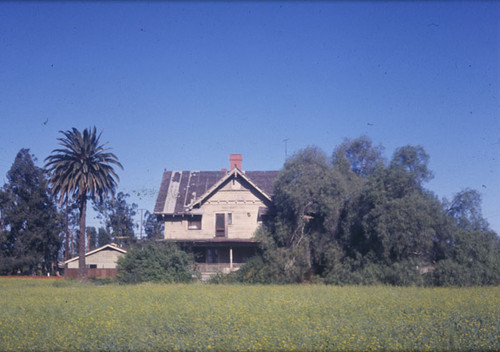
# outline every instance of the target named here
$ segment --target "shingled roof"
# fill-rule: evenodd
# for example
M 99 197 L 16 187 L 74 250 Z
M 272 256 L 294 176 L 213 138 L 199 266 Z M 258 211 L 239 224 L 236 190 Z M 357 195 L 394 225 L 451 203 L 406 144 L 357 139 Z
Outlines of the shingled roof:
M 231 171 L 164 171 L 159 192 L 154 211 L 155 214 L 184 214 L 189 210 L 188 207 L 192 204 L 198 201 L 201 197 L 205 196 L 208 191 L 224 178 L 236 171 L 235 175 L 238 174 L 247 179 L 270 199 L 273 192 L 273 182 L 280 171 L 241 171 L 236 168 Z

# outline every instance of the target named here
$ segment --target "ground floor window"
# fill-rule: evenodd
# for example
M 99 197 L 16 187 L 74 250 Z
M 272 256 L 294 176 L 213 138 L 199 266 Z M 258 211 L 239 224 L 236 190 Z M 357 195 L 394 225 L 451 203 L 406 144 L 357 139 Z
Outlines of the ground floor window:
M 200 216 L 193 216 L 189 218 L 188 219 L 188 230 L 201 230 L 202 226 L 202 217 Z
M 257 248 L 253 247 L 219 247 L 196 247 L 191 250 L 194 255 L 196 263 L 217 264 L 229 264 L 231 260 L 231 250 L 232 252 L 232 263 L 244 263 L 248 261 L 248 259 L 256 255 L 257 253 Z

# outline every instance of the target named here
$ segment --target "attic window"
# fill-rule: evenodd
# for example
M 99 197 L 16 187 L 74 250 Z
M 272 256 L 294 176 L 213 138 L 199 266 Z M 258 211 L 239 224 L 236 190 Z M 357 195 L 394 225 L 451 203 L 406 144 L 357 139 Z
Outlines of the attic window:
M 189 218 L 188 219 L 188 230 L 201 230 L 201 223 L 202 217 L 200 216 L 194 216 Z

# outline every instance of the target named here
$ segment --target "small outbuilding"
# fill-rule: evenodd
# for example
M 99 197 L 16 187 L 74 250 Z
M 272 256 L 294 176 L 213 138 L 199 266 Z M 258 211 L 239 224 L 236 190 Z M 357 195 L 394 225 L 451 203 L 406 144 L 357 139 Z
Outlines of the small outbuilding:
M 87 274 L 89 278 L 107 278 L 116 276 L 117 270 L 117 262 L 119 258 L 127 253 L 124 249 L 118 247 L 113 243 L 111 244 L 107 244 L 99 248 L 93 250 L 86 253 L 85 258 L 87 269 Z M 78 274 L 79 264 L 79 256 L 67 260 L 63 264 L 65 271 L 64 277 L 76 278 Z

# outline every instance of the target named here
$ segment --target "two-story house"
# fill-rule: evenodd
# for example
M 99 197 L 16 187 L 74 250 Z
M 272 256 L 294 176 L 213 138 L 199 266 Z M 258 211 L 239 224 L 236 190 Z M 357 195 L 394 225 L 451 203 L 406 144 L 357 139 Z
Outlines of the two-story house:
M 230 168 L 219 171 L 164 171 L 154 212 L 160 220 L 164 222 L 164 240 L 177 242 L 182 248 L 188 248 L 194 252 L 199 269 L 204 276 L 218 271 L 227 272 L 238 269 L 247 259 L 255 254 L 257 244 L 254 239 L 254 233 L 262 223 L 272 200 L 273 182 L 279 171 L 242 171 L 242 154 L 230 154 Z

